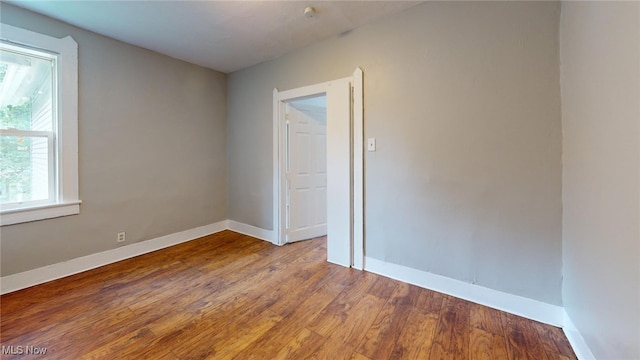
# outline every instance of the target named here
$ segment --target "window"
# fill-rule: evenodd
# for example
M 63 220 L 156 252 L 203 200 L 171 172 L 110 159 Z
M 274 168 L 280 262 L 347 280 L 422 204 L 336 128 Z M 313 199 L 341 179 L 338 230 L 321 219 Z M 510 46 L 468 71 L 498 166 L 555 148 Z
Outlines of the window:
M 77 43 L 70 37 L 58 39 L 0 23 L 0 226 L 75 214 L 79 214 L 77 152 Z

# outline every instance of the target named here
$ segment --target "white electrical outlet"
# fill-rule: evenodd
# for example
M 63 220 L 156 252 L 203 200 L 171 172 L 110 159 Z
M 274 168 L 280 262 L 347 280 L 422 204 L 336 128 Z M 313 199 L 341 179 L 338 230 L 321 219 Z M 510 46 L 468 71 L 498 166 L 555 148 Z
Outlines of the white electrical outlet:
M 124 232 L 120 232 L 118 233 L 117 234 L 117 242 L 124 242 L 126 239 L 126 233 Z

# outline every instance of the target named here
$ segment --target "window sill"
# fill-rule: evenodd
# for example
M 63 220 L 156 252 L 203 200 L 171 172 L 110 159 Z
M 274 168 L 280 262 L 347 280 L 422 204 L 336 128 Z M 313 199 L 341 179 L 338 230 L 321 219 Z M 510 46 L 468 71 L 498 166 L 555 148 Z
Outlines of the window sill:
M 0 226 L 11 225 L 35 221 L 71 215 L 79 214 L 81 201 L 71 201 L 63 203 L 54 204 L 18 209 L 4 210 L 0 212 Z

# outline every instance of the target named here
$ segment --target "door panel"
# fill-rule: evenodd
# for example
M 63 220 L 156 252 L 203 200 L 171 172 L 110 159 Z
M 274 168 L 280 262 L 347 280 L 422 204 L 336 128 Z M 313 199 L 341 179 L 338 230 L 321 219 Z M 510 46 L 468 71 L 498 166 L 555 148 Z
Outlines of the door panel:
M 326 235 L 327 220 L 326 209 L 326 188 L 327 184 L 326 169 L 326 107 L 321 109 L 293 101 L 286 106 L 289 135 L 289 151 L 287 155 L 290 166 L 287 176 L 289 196 L 289 226 L 287 236 L 287 241 L 292 242 Z
M 327 175 L 327 205 L 329 210 L 327 214 L 328 231 L 327 252 L 327 261 L 347 267 L 351 265 L 352 253 L 351 242 L 353 211 L 352 207 L 351 176 L 351 84 L 349 78 L 328 82 L 327 91 Z

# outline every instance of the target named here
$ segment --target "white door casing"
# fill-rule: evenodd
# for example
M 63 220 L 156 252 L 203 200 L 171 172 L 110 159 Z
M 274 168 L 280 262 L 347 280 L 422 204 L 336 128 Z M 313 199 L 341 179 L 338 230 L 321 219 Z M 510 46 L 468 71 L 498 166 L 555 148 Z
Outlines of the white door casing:
M 292 242 L 327 235 L 327 185 L 326 142 L 327 135 L 326 124 L 326 107 L 317 107 L 293 101 L 285 104 L 286 114 L 286 138 L 287 144 L 285 148 L 286 163 L 285 168 L 286 177 L 287 201 L 286 242 Z
M 286 102 L 298 98 L 321 94 L 326 94 L 327 98 L 327 246 L 327 261 L 341 265 L 364 269 L 364 223 L 363 141 L 363 73 L 359 67 L 350 77 L 284 91 L 273 90 L 273 156 L 273 214 L 274 244 L 284 245 L 286 240 L 286 178 L 285 174 L 286 152 L 286 125 L 285 120 Z
M 351 79 L 328 83 L 327 100 L 327 205 L 328 210 L 327 259 L 331 262 L 346 266 L 352 266 L 352 251 L 351 246 L 353 214 L 352 209 L 351 174 Z

